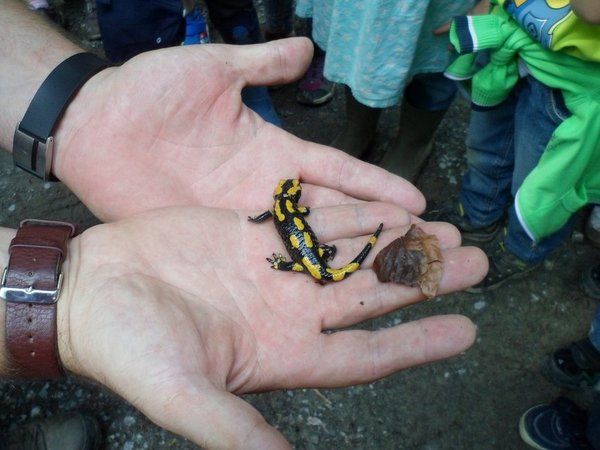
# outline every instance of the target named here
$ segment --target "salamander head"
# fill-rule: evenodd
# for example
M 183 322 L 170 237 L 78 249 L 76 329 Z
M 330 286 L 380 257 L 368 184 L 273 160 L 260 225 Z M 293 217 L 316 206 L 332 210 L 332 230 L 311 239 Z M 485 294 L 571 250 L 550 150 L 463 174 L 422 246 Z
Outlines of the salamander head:
M 300 184 L 300 180 L 296 179 L 281 179 L 278 184 L 273 194 L 274 201 L 283 198 L 289 198 L 292 202 L 297 203 L 300 198 L 302 189 Z

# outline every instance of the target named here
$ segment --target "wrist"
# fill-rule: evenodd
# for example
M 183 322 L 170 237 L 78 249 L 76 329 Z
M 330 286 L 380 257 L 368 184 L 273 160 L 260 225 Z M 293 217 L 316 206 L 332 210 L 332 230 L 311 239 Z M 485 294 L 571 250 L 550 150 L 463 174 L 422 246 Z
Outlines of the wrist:
M 64 279 L 70 275 L 69 265 L 65 263 L 69 257 L 69 243 L 76 229 L 70 223 L 29 219 L 22 222 L 19 229 L 9 243 L 10 232 L 3 234 L 7 237 L 0 240 L 0 245 L 4 245 L 3 249 L 4 267 L 1 292 L 3 311 L 2 343 L 3 371 L 11 377 L 34 379 L 49 379 L 64 376 L 64 369 L 69 370 L 73 365 L 67 357 L 65 366 L 61 364 L 62 356 L 61 351 L 69 356 L 68 347 L 60 346 L 61 342 L 70 342 L 69 324 L 70 310 L 68 302 L 70 295 L 63 295 Z
M 77 93 L 89 78 L 106 68 L 109 63 L 89 52 L 80 52 L 68 58 L 55 67 L 42 84 L 35 94 L 26 112 L 16 128 L 13 143 L 13 160 L 16 166 L 45 181 L 57 181 L 53 168 L 53 153 L 55 132 L 66 110 Z
M 76 281 L 80 258 L 79 254 L 80 242 L 80 237 L 77 236 L 70 240 L 68 250 L 68 257 L 63 263 L 62 271 L 63 273 L 63 283 L 61 291 L 61 295 L 57 302 L 57 335 L 59 356 L 64 369 L 69 373 L 81 374 L 82 372 L 74 353 L 74 345 L 72 334 L 72 326 L 78 322 L 80 318 L 74 317 L 74 308 L 72 307 L 75 296 L 74 292 L 77 284 Z
M 110 106 L 107 106 L 104 95 L 100 95 L 102 83 L 115 68 L 108 67 L 89 78 L 72 99 L 57 125 L 54 135 L 54 144 L 53 173 L 60 180 L 68 185 L 72 173 L 80 170 L 77 153 L 79 149 L 88 148 L 97 148 L 98 144 L 94 139 L 95 135 L 94 128 L 98 126 L 97 117 L 109 117 Z

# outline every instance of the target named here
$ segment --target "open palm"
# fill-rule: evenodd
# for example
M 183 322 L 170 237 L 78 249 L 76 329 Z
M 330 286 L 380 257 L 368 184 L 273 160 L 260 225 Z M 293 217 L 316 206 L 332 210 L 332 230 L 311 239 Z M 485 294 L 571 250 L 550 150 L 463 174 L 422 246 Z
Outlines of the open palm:
M 56 173 L 91 210 L 104 220 L 112 220 L 155 207 L 188 204 L 233 208 L 266 208 L 269 202 L 264 192 L 270 192 L 280 178 L 302 178 L 305 188 L 305 197 L 312 205 L 337 204 L 350 197 L 398 202 L 416 214 L 424 208 L 423 196 L 408 183 L 376 167 L 351 158 L 343 153 L 321 145 L 305 142 L 266 122 L 242 104 L 240 92 L 245 85 L 284 83 L 301 76 L 313 53 L 310 41 L 299 37 L 266 44 L 246 46 L 208 45 L 173 48 L 139 55 L 120 67 L 108 69 L 96 75 L 83 87 L 69 107 L 57 132 L 55 166 Z
M 233 394 L 271 390 L 285 387 L 340 386 L 371 381 L 410 366 L 454 355 L 470 345 L 474 337 L 473 324 L 461 316 L 432 317 L 380 331 L 350 330 L 326 333 L 385 313 L 423 298 L 417 289 L 379 283 L 369 267 L 375 254 L 368 257 L 365 267 L 342 282 L 322 286 L 306 275 L 272 270 L 264 258 L 274 251 L 285 251 L 272 224 L 253 224 L 246 217 L 255 212 L 192 207 L 153 211 L 125 220 L 92 228 L 73 241 L 63 305 L 66 311 L 59 319 L 59 330 L 68 324 L 68 338 L 62 339 L 61 356 L 69 370 L 102 382 L 127 399 L 157 423 L 207 448 L 286 448 L 286 441 L 254 408 Z M 338 255 L 331 265 L 338 266 L 347 262 L 360 250 L 380 220 L 386 225 L 374 252 L 407 230 L 410 215 L 397 206 L 376 202 L 314 209 L 308 219 L 322 241 L 338 245 Z M 460 239 L 454 227 L 440 224 L 421 224 L 430 232 L 435 231 L 442 241 L 446 259 L 442 291 L 459 289 L 479 281 L 485 270 L 485 257 L 476 249 L 456 248 Z

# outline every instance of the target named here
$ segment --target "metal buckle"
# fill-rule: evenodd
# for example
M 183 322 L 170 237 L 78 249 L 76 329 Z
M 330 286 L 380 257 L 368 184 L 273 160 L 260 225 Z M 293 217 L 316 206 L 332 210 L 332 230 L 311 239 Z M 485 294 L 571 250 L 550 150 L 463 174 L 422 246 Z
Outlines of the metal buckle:
M 37 138 L 20 129 L 20 122 L 15 131 L 13 142 L 13 152 L 12 150 L 14 165 L 45 181 L 50 181 L 53 152 L 53 137 L 49 136 L 45 143 Z
M 6 301 L 20 303 L 51 304 L 55 303 L 59 297 L 62 284 L 62 271 L 58 276 L 57 288 L 53 290 L 45 290 L 35 289 L 31 286 L 26 288 L 10 287 L 5 285 L 7 275 L 8 267 L 5 267 L 2 276 L 0 288 L 0 297 Z

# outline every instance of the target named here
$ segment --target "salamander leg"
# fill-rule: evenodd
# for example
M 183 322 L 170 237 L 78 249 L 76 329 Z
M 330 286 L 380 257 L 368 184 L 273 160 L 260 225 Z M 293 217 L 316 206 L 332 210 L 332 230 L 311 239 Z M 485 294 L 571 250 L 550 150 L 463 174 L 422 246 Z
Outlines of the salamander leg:
M 324 244 L 321 244 L 318 249 L 319 253 L 319 255 L 327 261 L 331 260 L 335 257 L 337 250 L 336 246 L 334 245 L 332 246 Z
M 287 271 L 293 271 L 300 272 L 304 270 L 304 267 L 301 265 L 292 261 L 286 261 L 286 258 L 281 254 L 272 253 L 272 258 L 266 258 L 269 263 L 271 264 L 271 268 L 276 270 Z
M 272 218 L 272 212 L 268 210 L 256 216 L 248 216 L 248 220 L 255 223 L 260 223 L 270 218 Z
M 310 211 L 310 207 L 300 206 L 299 205 L 296 207 L 296 211 L 304 216 L 309 215 Z

